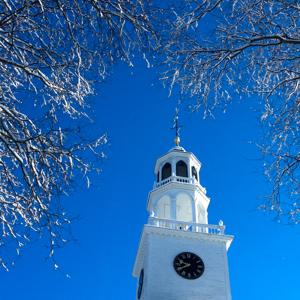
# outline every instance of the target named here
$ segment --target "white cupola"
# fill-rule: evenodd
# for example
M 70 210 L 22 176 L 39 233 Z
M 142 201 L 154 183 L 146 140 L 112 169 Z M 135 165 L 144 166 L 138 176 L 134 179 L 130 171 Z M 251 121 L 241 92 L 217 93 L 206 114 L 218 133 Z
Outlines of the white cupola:
M 151 217 L 185 222 L 207 224 L 207 210 L 209 203 L 209 199 L 206 195 L 206 190 L 201 186 L 199 173 L 201 166 L 200 162 L 193 153 L 187 151 L 178 145 L 177 145 L 157 160 L 155 167 L 156 182 L 154 183 L 153 190 L 149 193 L 147 209 Z

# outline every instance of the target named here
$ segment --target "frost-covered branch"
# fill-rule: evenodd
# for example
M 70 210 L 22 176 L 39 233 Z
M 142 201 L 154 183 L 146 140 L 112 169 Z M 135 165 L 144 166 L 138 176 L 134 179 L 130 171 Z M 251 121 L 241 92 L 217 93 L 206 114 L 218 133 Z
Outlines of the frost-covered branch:
M 300 109 L 299 105 L 300 93 L 300 20 L 299 15 L 300 7 L 298 1 L 275 0 L 259 0 L 255 1 L 245 0 L 230 1 L 222 0 L 185 0 L 185 8 L 182 14 L 175 14 L 174 21 L 170 22 L 170 34 L 166 40 L 165 48 L 166 56 L 165 62 L 166 68 L 163 78 L 165 82 L 169 84 L 171 92 L 176 88 L 183 94 L 191 97 L 194 101 L 191 106 L 193 110 L 203 109 L 205 114 L 209 116 L 215 108 L 225 108 L 232 99 L 239 97 L 258 95 L 263 99 L 261 106 L 261 120 L 266 130 L 266 137 L 261 148 L 266 158 L 266 174 L 273 183 L 273 191 L 263 207 L 275 211 L 281 216 L 287 216 L 292 223 L 299 223 L 300 187 L 299 161 L 300 143 Z
M 93 93 L 93 83 L 106 78 L 113 64 L 121 60 L 129 65 L 133 64 L 134 51 L 143 52 L 157 46 L 157 36 L 152 27 L 152 20 L 156 10 L 150 6 L 150 2 L 137 0 L 117 0 L 105 1 L 85 0 L 81 1 L 73 0 L 0 0 L 0 223 L 1 227 L 0 248 L 0 264 L 7 270 L 14 256 L 10 251 L 14 247 L 18 255 L 23 246 L 35 237 L 46 237 L 49 248 L 49 256 L 53 257 L 55 249 L 68 241 L 65 235 L 70 219 L 61 202 L 61 196 L 67 194 L 72 188 L 73 183 L 82 178 L 89 184 L 88 174 L 95 171 L 99 173 L 99 162 L 104 156 L 102 147 L 106 142 L 106 135 L 89 136 L 80 129 L 80 125 L 89 120 L 87 97 Z

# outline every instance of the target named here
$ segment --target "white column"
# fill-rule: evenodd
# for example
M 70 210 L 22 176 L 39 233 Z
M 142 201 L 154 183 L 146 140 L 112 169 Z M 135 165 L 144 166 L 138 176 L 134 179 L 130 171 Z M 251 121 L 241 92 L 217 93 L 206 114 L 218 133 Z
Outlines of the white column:
M 174 158 L 171 160 L 172 172 L 172 176 L 176 176 L 176 160 Z

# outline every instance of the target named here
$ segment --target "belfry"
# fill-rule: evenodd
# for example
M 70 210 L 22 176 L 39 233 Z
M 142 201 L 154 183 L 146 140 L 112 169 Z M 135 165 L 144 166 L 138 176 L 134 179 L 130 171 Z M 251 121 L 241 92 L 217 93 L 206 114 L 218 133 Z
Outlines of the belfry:
M 200 173 L 201 164 L 194 154 L 185 150 L 180 144 L 178 125 L 176 118 L 176 129 L 175 146 L 157 160 L 155 167 L 156 181 L 148 197 L 147 208 L 149 215 L 148 223 L 144 225 L 132 274 L 138 279 L 136 299 L 151 300 L 231 300 L 228 266 L 227 253 L 234 236 L 224 234 L 225 227 L 221 221 L 218 225 L 208 225 L 208 215 L 207 211 L 210 200 L 207 196 L 205 188 L 201 186 Z

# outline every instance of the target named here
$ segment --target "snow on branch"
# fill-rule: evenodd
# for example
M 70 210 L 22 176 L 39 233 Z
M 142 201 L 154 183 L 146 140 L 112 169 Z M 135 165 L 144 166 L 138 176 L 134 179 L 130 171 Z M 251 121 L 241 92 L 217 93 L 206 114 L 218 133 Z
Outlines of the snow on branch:
M 298 1 L 274 0 L 260 0 L 256 1 L 244 0 L 229 1 L 223 0 L 186 0 L 182 14 L 174 14 L 174 18 L 170 22 L 170 32 L 165 44 L 165 74 L 161 77 L 170 88 L 170 92 L 176 89 L 193 100 L 191 108 L 195 110 L 203 109 L 206 116 L 213 113 L 214 108 L 225 109 L 232 99 L 255 95 L 259 95 L 263 100 L 261 104 L 261 120 L 266 132 L 264 142 L 260 147 L 266 159 L 265 174 L 273 184 L 273 191 L 264 204 L 265 209 L 276 212 L 279 217 L 287 218 L 289 222 L 296 223 L 300 221 L 299 207 L 300 203 L 300 163 L 299 159 L 300 147 L 300 22 L 299 14 L 300 8 Z
M 103 146 L 108 141 L 105 133 L 92 137 L 83 133 L 80 126 L 85 120 L 89 120 L 87 96 L 94 94 L 93 83 L 105 79 L 114 63 L 121 60 L 130 65 L 133 65 L 134 50 L 141 51 L 154 47 L 157 41 L 151 23 L 149 4 L 143 1 L 123 0 L 101 1 L 90 0 L 84 1 L 71 0 L 49 1 L 42 0 L 34 1 L 0 0 L 0 222 L 1 226 L 0 249 L 0 265 L 8 270 L 13 256 L 8 250 L 11 244 L 15 245 L 16 253 L 35 236 L 47 237 L 49 248 L 49 256 L 53 257 L 55 248 L 63 245 L 67 240 L 65 234 L 70 220 L 68 213 L 64 211 L 60 196 L 68 194 L 77 178 L 84 177 L 88 185 L 90 184 L 89 173 L 101 171 L 98 164 L 104 157 Z

